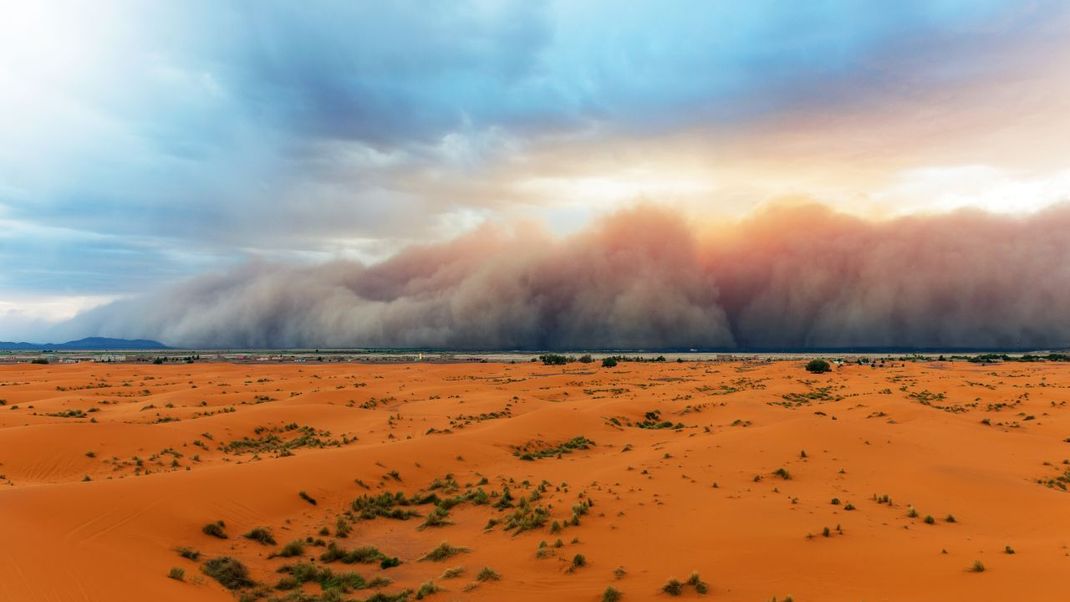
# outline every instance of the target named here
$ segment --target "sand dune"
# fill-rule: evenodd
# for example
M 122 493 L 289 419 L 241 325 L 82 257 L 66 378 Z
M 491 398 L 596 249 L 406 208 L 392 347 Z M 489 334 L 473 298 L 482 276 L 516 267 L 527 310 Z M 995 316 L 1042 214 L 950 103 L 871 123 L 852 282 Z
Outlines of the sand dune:
M 809 375 L 797 361 L 624 363 L 613 369 L 578 362 L 559 368 L 530 363 L 364 365 L 98 364 L 0 367 L 0 596 L 0 600 L 140 600 L 331 599 L 319 583 L 296 584 L 278 569 L 304 562 L 364 578 L 339 599 L 387 598 L 430 582 L 442 590 L 423 596 L 435 600 L 600 600 L 609 586 L 629 600 L 669 598 L 662 586 L 696 572 L 716 600 L 1051 600 L 1063 598 L 1070 561 L 1070 498 L 1057 478 L 1070 468 L 1070 368 L 1061 364 L 886 363 L 878 367 L 847 364 L 826 375 Z M 353 501 L 386 492 L 435 493 L 443 510 L 432 503 L 393 507 L 419 516 L 362 518 Z M 206 561 L 223 555 L 241 561 L 256 584 L 231 592 L 201 570 Z M 374 562 L 349 564 L 321 559 L 331 543 L 346 550 L 373 545 L 382 553 Z M 440 562 L 419 559 L 442 542 L 468 549 Z M 269 529 L 276 543 L 267 546 L 242 536 L 257 526 Z M 294 540 L 308 541 L 294 557 L 269 557 Z M 222 520 L 227 540 L 205 535 L 201 527 Z M 177 554 L 179 546 L 201 552 L 196 562 Z M 694 586 L 683 584 L 681 598 L 702 597 Z M 500 579 L 477 580 L 483 567 L 492 568 Z M 382 568 L 381 558 L 398 559 L 400 565 Z M 182 580 L 167 577 L 173 568 L 183 569 Z

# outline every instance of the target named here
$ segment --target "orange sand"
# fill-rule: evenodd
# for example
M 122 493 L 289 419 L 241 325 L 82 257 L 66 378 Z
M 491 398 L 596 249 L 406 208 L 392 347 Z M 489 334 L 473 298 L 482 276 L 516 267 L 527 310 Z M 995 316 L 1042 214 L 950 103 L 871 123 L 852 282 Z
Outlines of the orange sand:
M 533 364 L 281 365 L 19 365 L 0 369 L 0 600 L 233 600 L 237 598 L 174 551 L 177 546 L 196 548 L 205 559 L 227 554 L 246 563 L 255 581 L 274 586 L 279 567 L 302 559 L 267 558 L 290 540 L 308 537 L 333 542 L 336 519 L 362 493 L 427 490 L 433 480 L 452 473 L 464 494 L 486 476 L 485 492 L 498 494 L 505 483 L 518 501 L 545 480 L 550 483 L 536 502 L 562 523 L 584 498 L 595 503 L 578 524 L 551 535 L 550 524 L 518 535 L 486 524 L 514 512 L 465 502 L 450 509 L 447 526 L 418 529 L 423 518 L 356 520 L 343 547 L 371 545 L 403 561 L 399 567 L 333 563 L 331 569 L 390 578 L 382 592 L 392 594 L 432 580 L 443 589 L 429 600 L 599 600 L 608 585 L 622 592 L 624 600 L 668 599 L 661 585 L 697 570 L 709 585 L 708 599 L 752 601 L 783 600 L 1065 600 L 1070 566 L 1070 497 L 1051 480 L 1070 468 L 1070 366 L 1058 364 L 897 363 L 878 368 L 850 364 L 825 375 L 809 375 L 796 360 L 778 362 L 622 364 L 613 370 L 579 362 L 556 368 Z M 221 447 L 270 426 L 284 441 L 298 433 L 278 428 L 289 423 L 311 426 L 327 447 L 246 453 Z M 591 448 L 529 461 L 514 456 L 513 447 L 546 448 L 580 435 L 595 441 Z M 418 558 L 443 541 L 471 549 L 444 562 L 420 562 Z M 682 429 L 641 429 L 633 425 L 653 410 Z M 257 525 L 271 528 L 279 545 L 264 546 L 240 536 Z M 200 527 L 223 519 L 230 539 L 209 538 Z M 502 578 L 470 586 L 483 566 L 492 567 Z M 323 548 L 307 546 L 302 556 L 317 563 Z M 460 578 L 439 578 L 448 567 L 464 567 Z M 172 566 L 185 569 L 184 582 L 166 577 Z M 586 557 L 587 566 L 567 570 L 576 553 Z M 537 558 L 538 543 L 563 541 Z M 345 599 L 365 599 L 376 591 L 362 588 Z M 78 408 L 85 417 L 48 416 Z M 968 570 L 978 559 L 987 568 L 982 574 Z M 433 506 L 413 507 L 425 517 Z M 700 597 L 688 586 L 681 597 Z

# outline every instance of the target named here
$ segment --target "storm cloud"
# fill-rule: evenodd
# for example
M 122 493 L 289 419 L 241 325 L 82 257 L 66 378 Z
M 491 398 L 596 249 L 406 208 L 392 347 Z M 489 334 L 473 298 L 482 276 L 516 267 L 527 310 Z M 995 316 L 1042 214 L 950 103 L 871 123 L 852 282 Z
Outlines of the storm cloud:
M 814 205 L 769 208 L 728 226 L 699 225 L 664 207 L 645 205 L 610 214 L 574 236 L 553 238 L 536 228 L 487 226 L 448 242 L 411 247 L 378 264 L 339 261 L 313 266 L 255 262 L 228 272 L 201 276 L 149 294 L 90 310 L 58 328 L 66 334 L 153 338 L 173 345 L 197 347 L 407 347 L 468 349 L 755 348 L 905 347 L 922 348 L 1050 348 L 1070 344 L 1070 313 L 1064 309 L 1070 288 L 1070 205 L 1059 205 L 1027 216 L 1009 217 L 970 210 L 873 222 Z

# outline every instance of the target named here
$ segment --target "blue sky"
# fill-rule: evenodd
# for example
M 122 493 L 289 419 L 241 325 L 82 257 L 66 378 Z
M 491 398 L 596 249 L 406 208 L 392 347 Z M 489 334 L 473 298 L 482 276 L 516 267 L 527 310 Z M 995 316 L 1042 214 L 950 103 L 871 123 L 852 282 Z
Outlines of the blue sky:
M 974 205 L 999 211 L 1027 211 L 1063 199 L 1070 190 L 1065 154 L 1068 13 L 1059 2 L 946 1 L 928 2 L 547 2 L 27 2 L 8 8 L 0 28 L 0 303 L 0 339 L 31 336 L 41 324 L 98 303 L 253 259 L 312 262 L 336 258 L 381 259 L 407 244 L 450 237 L 486 221 L 537 220 L 560 232 L 572 231 L 600 212 L 641 199 L 674 204 L 698 215 L 737 216 L 783 196 L 805 196 L 859 213 L 879 215 Z

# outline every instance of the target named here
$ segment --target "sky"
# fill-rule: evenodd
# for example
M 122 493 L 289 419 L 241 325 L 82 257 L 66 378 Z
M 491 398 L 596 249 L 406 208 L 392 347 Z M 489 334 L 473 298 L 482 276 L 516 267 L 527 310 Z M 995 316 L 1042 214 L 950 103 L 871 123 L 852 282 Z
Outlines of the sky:
M 639 206 L 670 212 L 703 249 L 712 230 L 747 223 L 777 207 L 817 204 L 863 228 L 978 209 L 1003 219 L 1031 220 L 1070 199 L 1070 10 L 1064 2 L 1020 0 L 845 1 L 489 2 L 125 2 L 120 0 L 8 2 L 0 20 L 0 340 L 43 340 L 62 335 L 169 335 L 176 343 L 203 343 L 206 330 L 165 330 L 157 317 L 131 326 L 93 317 L 217 278 L 242 279 L 253 273 L 312 273 L 342 262 L 361 274 L 431 244 L 442 250 L 501 229 L 511 232 L 498 252 L 517 253 L 517 241 L 575 249 Z M 507 336 L 413 335 L 410 315 L 391 330 L 336 342 L 537 345 L 577 339 L 578 334 Z M 314 343 L 323 326 L 312 334 L 279 339 L 240 335 L 211 342 Z M 741 316 L 713 301 L 728 317 L 726 346 L 739 341 Z M 598 336 L 610 346 L 621 322 L 610 322 Z M 531 228 L 535 243 L 514 232 Z

